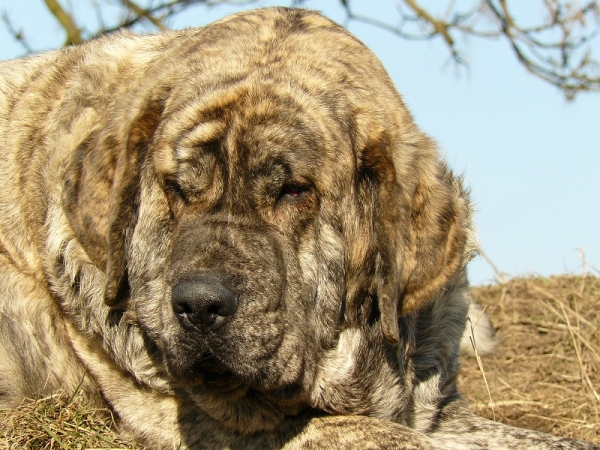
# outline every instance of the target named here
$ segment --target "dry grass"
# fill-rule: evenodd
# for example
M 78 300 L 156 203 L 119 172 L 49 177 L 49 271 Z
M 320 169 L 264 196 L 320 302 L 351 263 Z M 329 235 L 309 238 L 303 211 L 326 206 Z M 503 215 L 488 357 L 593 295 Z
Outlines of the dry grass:
M 600 278 L 589 277 L 560 276 L 548 278 L 519 278 L 500 285 L 474 288 L 475 297 L 486 309 L 498 330 L 501 345 L 495 355 L 481 359 L 490 390 L 492 405 L 475 358 L 463 357 L 459 389 L 470 401 L 472 409 L 481 415 L 509 424 L 565 436 L 575 437 L 600 444 Z
M 479 414 L 505 423 L 561 435 L 580 438 L 600 444 L 600 278 L 563 276 L 548 278 L 529 278 L 515 279 L 500 285 L 475 288 L 474 293 L 479 302 L 485 305 L 497 328 L 502 344 L 494 356 L 481 358 L 490 390 L 489 394 L 475 358 L 463 357 L 459 388 L 470 401 L 473 409 Z M 17 411 L 0 411 L 0 449 L 15 449 L 142 448 L 120 434 L 109 411 L 90 409 L 82 399 L 55 396 L 36 401 L 25 401 Z M 494 407 L 494 414 L 490 402 L 490 394 Z
M 77 396 L 71 399 L 65 395 L 56 395 L 38 400 L 25 400 L 15 411 L 0 411 L 0 449 L 83 449 L 106 448 L 138 448 L 133 441 L 121 436 L 118 431 L 112 415 L 108 410 L 90 408 L 85 400 Z

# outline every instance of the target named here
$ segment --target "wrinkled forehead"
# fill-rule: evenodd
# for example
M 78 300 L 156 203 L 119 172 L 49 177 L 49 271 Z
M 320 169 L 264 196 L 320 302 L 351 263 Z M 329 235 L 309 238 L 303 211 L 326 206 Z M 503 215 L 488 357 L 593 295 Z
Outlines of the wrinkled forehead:
M 207 91 L 164 114 L 164 119 L 158 133 L 160 141 L 155 159 L 159 171 L 165 173 L 174 172 L 181 163 L 193 160 L 202 151 L 220 152 L 219 158 L 227 161 L 229 166 L 244 167 L 250 170 L 261 170 L 260 165 L 267 161 L 291 167 L 295 164 L 316 170 L 323 166 L 351 169 L 355 163 L 352 136 L 346 131 L 352 126 L 347 123 L 352 118 L 347 114 L 341 115 L 326 97 L 308 93 L 301 86 L 273 81 L 260 80 L 256 77 L 247 77 L 244 81 Z
M 251 161 L 252 157 L 266 151 L 290 154 L 321 164 L 333 163 L 327 166 L 351 169 L 362 146 L 369 138 L 369 130 L 385 128 L 387 124 L 399 122 L 392 117 L 399 104 L 399 97 L 381 64 L 367 48 L 341 27 L 316 14 L 300 13 L 296 20 L 275 11 L 270 15 L 243 14 L 208 27 L 181 44 L 187 63 L 171 85 L 170 94 L 164 110 L 160 133 L 161 147 L 173 157 L 160 157 L 167 169 L 196 148 L 219 143 L 219 147 Z

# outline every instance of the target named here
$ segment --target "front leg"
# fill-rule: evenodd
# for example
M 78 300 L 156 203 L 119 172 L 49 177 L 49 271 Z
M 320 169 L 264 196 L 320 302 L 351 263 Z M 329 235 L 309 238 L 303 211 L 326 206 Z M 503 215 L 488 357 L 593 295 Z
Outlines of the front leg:
M 18 406 L 24 398 L 38 398 L 62 391 L 71 394 L 78 389 L 92 398 L 96 390 L 92 382 L 85 374 L 85 369 L 75 355 L 69 343 L 69 338 L 63 324 L 63 317 L 46 286 L 34 276 L 18 269 L 8 257 L 0 254 L 0 408 L 8 408 Z
M 434 441 L 442 444 L 453 442 L 454 448 L 469 449 L 504 449 L 508 450 L 523 449 L 553 450 L 560 449 L 568 450 L 573 449 L 587 450 L 600 449 L 594 444 L 569 438 L 559 437 L 537 431 L 519 428 L 492 421 L 476 415 L 470 411 L 464 400 L 458 400 L 450 403 L 443 409 L 432 431 L 428 434 Z

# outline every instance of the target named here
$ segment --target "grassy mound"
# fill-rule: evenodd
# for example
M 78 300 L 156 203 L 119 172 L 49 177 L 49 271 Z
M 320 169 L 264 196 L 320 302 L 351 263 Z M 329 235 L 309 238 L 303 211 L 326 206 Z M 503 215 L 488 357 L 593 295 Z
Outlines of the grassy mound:
M 548 278 L 526 278 L 514 279 L 504 284 L 474 288 L 474 296 L 486 309 L 498 331 L 500 345 L 495 355 L 482 358 L 483 372 L 489 386 L 489 393 L 475 357 L 463 357 L 459 389 L 470 401 L 472 409 L 480 415 L 519 427 L 536 429 L 554 434 L 579 438 L 600 444 L 600 278 L 590 277 L 557 276 Z

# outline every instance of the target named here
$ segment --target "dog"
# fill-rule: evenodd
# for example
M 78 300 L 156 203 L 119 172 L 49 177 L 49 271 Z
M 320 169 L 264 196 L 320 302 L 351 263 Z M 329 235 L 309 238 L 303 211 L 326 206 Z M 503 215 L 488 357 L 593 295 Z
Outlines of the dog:
M 326 18 L 304 9 L 268 8 L 234 15 L 206 27 L 139 36 L 124 31 L 73 47 L 0 64 L 0 234 L 1 238 L 0 401 L 4 407 L 18 404 L 24 398 L 80 389 L 92 402 L 107 403 L 136 437 L 151 447 L 208 448 L 598 448 L 590 444 L 498 424 L 473 415 L 457 391 L 458 353 L 471 300 L 465 268 L 477 249 L 468 192 L 442 161 L 434 142 L 417 128 L 381 63 L 360 41 Z

